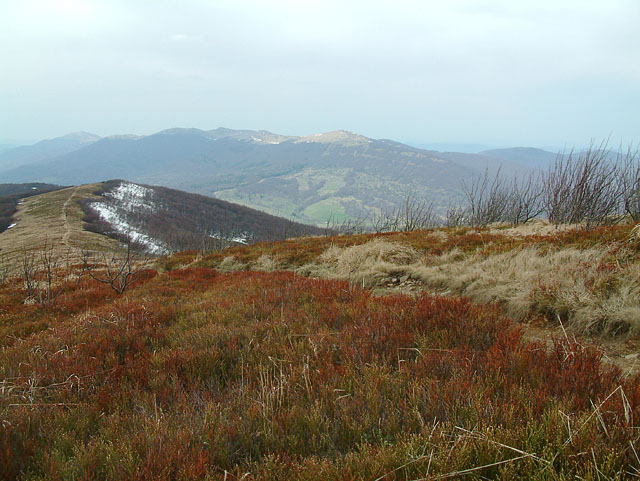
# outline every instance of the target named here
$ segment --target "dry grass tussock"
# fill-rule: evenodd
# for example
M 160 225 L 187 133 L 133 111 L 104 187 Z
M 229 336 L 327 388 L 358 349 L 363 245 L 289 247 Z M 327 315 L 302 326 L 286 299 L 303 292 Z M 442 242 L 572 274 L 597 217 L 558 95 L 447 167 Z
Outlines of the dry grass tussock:
M 298 269 L 299 273 L 312 276 L 361 282 L 366 287 L 374 287 L 384 284 L 390 276 L 405 272 L 411 265 L 420 265 L 420 255 L 412 248 L 401 244 L 380 239 L 376 239 L 367 243 L 343 248 L 335 246 L 330 247 L 319 258 L 318 263 L 308 264 Z
M 220 263 L 218 267 L 221 270 L 225 272 L 232 272 L 242 270 L 245 268 L 245 265 L 241 263 L 233 256 L 226 256 Z
M 548 221 L 543 219 L 534 219 L 524 224 L 517 225 L 507 224 L 491 225 L 487 233 L 494 234 L 499 234 L 511 237 L 521 238 L 531 236 L 541 236 L 552 235 L 560 232 L 564 232 L 572 230 L 576 228 L 576 224 L 552 224 Z
M 455 248 L 439 256 L 421 256 L 411 248 L 382 240 L 375 240 L 367 244 L 345 248 L 331 247 L 320 257 L 318 263 L 301 267 L 300 274 L 346 280 L 370 287 L 388 285 L 390 278 L 409 280 L 440 293 L 467 296 L 478 302 L 500 302 L 510 316 L 521 320 L 532 314 L 542 314 L 552 319 L 559 318 L 575 332 L 587 334 L 640 334 L 640 265 L 631 262 L 627 252 L 625 258 L 606 247 L 596 247 L 588 249 L 527 247 L 493 255 L 465 254 Z
M 262 254 L 252 265 L 253 270 L 261 271 L 266 272 L 271 272 L 277 270 L 279 266 L 279 262 L 277 256 L 271 256 L 266 254 Z
M 233 272 L 245 270 L 249 270 L 265 272 L 271 272 L 285 268 L 284 267 L 277 255 L 261 254 L 254 262 L 244 263 L 233 255 L 225 256 L 216 268 L 224 272 Z
M 640 224 L 636 224 L 632 229 L 630 233 L 630 235 L 629 242 L 635 245 L 640 245 Z

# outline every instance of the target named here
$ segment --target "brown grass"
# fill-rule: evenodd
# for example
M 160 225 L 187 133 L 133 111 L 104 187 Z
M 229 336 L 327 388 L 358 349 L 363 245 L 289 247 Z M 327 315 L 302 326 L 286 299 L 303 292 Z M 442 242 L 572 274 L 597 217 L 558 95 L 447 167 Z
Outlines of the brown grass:
M 101 235 L 83 230 L 82 218 L 84 214 L 81 207 L 76 201 L 82 198 L 91 197 L 100 184 L 90 184 L 77 187 L 72 187 L 53 192 L 43 194 L 25 199 L 19 207 L 14 217 L 15 226 L 0 234 L 0 251 L 11 264 L 19 264 L 25 250 L 38 252 L 43 246 L 46 240 L 49 245 L 55 246 L 57 255 L 61 256 L 66 255 L 69 250 L 74 253 L 82 249 L 87 249 L 103 251 L 113 251 L 119 248 L 118 242 Z
M 418 282 L 425 288 L 442 294 L 465 296 L 482 303 L 498 302 L 502 304 L 507 314 L 521 321 L 534 314 L 542 314 L 555 321 L 557 315 L 574 331 L 585 334 L 640 334 L 640 265 L 633 262 L 629 251 L 603 246 L 585 249 L 525 247 L 491 255 L 465 253 L 455 248 L 438 256 L 421 256 L 413 249 L 405 245 L 378 240 L 366 244 L 344 248 L 330 247 L 318 258 L 318 262 L 303 266 L 298 272 L 315 277 L 324 277 L 351 281 L 369 287 L 387 286 L 391 279 Z

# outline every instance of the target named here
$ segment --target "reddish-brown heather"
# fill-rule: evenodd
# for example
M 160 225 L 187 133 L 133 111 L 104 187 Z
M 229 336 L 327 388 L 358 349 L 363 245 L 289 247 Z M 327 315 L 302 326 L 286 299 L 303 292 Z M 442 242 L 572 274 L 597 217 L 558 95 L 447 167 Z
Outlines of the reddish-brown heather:
M 470 476 L 506 479 L 559 479 L 576 476 L 593 477 L 596 469 L 611 478 L 640 467 L 636 455 L 640 391 L 637 379 L 622 378 L 619 371 L 602 363 L 599 353 L 567 339 L 557 341 L 551 349 L 523 340 L 521 330 L 494 305 L 475 305 L 464 299 L 424 295 L 378 297 L 347 282 L 305 278 L 289 272 L 239 272 L 223 274 L 202 266 L 158 274 L 152 270 L 121 296 L 86 277 L 49 306 L 25 305 L 20 284 L 2 287 L 0 314 L 3 348 L 0 352 L 0 479 L 120 479 L 124 480 L 255 479 L 372 479 L 418 479 L 488 465 Z M 309 260 L 295 242 L 247 249 L 247 258 L 267 252 L 289 257 L 293 264 Z M 459 249 L 504 240 L 473 233 L 457 238 Z M 316 241 L 323 246 L 354 239 Z M 403 236 L 419 242 L 418 233 Z

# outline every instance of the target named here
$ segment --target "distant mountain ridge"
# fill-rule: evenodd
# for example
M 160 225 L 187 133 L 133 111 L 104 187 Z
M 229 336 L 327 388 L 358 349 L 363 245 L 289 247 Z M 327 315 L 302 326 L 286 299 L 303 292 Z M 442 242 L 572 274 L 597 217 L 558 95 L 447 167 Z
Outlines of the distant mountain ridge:
M 0 151 L 0 171 L 25 165 L 49 159 L 72 152 L 101 139 L 97 135 L 85 132 L 74 132 L 61 137 L 41 141 L 32 145 L 16 147 Z
M 524 147 L 517 147 L 513 148 L 508 148 L 485 150 L 480 152 L 479 154 L 507 161 L 512 161 L 521 163 L 532 167 L 545 168 L 553 163 L 558 156 L 558 154 L 541 149 Z
M 31 157 L 39 160 L 11 168 L 11 158 L 5 154 L 5 163 L 0 162 L 0 175 L 4 182 L 36 181 L 60 184 L 85 184 L 111 178 L 125 178 L 135 182 L 160 185 L 220 198 L 305 223 L 324 224 L 330 219 L 337 222 L 354 217 L 362 218 L 374 213 L 397 208 L 409 194 L 425 202 L 432 202 L 441 212 L 460 195 L 460 180 L 486 168 L 493 172 L 500 167 L 505 174 L 514 175 L 529 167 L 496 152 L 488 154 L 445 153 L 420 149 L 387 139 L 372 139 L 359 134 L 341 130 L 304 136 L 285 136 L 262 130 L 236 130 L 221 128 L 207 131 L 198 129 L 172 128 L 147 136 L 115 136 L 96 139 L 92 137 L 66 139 L 67 151 L 47 157 L 40 153 Z

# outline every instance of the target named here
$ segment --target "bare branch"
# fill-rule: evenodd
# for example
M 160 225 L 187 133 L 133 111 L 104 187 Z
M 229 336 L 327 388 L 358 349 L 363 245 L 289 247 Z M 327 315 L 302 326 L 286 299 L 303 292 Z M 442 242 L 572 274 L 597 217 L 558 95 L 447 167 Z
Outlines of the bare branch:
M 603 141 L 598 145 L 592 142 L 587 150 L 577 155 L 572 150 L 567 154 L 559 154 L 554 164 L 547 173 L 544 180 L 544 208 L 551 223 L 585 223 L 587 229 L 594 225 L 610 224 L 620 220 L 622 211 L 625 188 L 621 173 L 623 167 L 608 159 L 607 142 Z
M 127 288 L 139 278 L 141 270 L 136 267 L 132 254 L 132 242 L 127 242 L 125 254 L 114 254 L 109 258 L 104 253 L 99 256 L 101 262 L 97 263 L 93 260 L 94 255 L 87 251 L 83 251 L 82 256 L 84 269 L 89 275 L 93 279 L 99 282 L 107 284 L 115 291 L 120 294 L 124 292 Z M 102 271 L 98 268 L 102 266 Z

